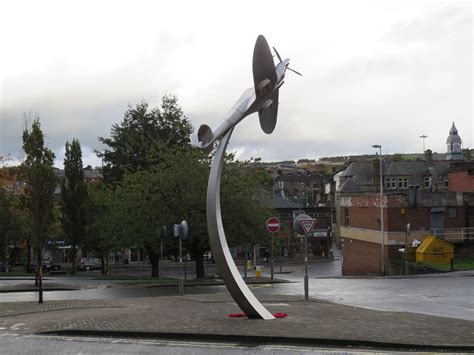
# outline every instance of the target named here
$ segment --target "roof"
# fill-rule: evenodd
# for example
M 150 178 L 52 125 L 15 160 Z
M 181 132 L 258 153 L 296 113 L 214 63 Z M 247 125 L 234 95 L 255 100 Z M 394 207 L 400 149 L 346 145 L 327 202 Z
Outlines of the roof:
M 103 177 L 101 173 L 98 170 L 91 168 L 88 167 L 84 169 L 84 178 L 87 180 L 91 180 L 102 179 Z
M 373 177 L 375 173 L 374 170 L 374 166 L 373 162 L 369 162 L 365 161 L 366 162 L 354 162 L 350 164 L 347 168 L 340 176 L 342 178 L 352 178 L 355 183 L 362 183 L 366 184 L 369 183 L 373 183 Z
M 360 191 L 360 188 L 358 184 L 354 182 L 355 181 L 351 178 L 349 178 L 341 185 L 340 190 L 342 192 Z
M 311 181 L 320 182 L 326 181 L 331 179 L 331 175 L 322 173 L 323 174 L 282 174 L 278 175 L 275 179 L 275 182 L 281 181 L 288 182 L 313 182 Z
M 449 135 L 446 142 L 447 144 L 454 143 L 461 143 L 461 138 L 458 134 L 458 131 L 456 127 L 455 126 L 454 121 L 450 130 Z
M 391 162 L 388 167 L 385 171 L 384 175 L 387 176 L 407 176 L 411 174 L 406 170 L 402 164 L 396 164 L 392 162 Z
M 282 209 L 286 208 L 291 209 L 297 209 L 302 208 L 302 205 L 296 203 L 290 200 L 286 199 L 285 199 L 280 195 L 274 195 L 271 201 L 271 204 L 272 208 L 277 209 Z
M 83 169 L 84 177 L 85 180 L 95 180 L 100 179 L 100 181 L 103 177 L 99 170 L 93 168 L 90 166 L 88 166 Z M 61 180 L 65 177 L 65 173 L 63 169 L 54 168 L 56 176 Z
M 435 161 L 428 165 L 426 161 L 397 161 L 383 160 L 383 169 L 382 173 L 384 177 L 390 177 L 395 178 L 399 177 L 408 179 L 408 185 L 422 185 L 425 177 L 432 177 L 434 183 L 444 184 L 451 163 L 448 161 Z M 372 190 L 374 185 L 379 183 L 378 161 L 367 161 L 361 162 L 352 162 L 341 175 L 342 184 L 338 191 L 344 192 L 353 191 L 367 191 Z

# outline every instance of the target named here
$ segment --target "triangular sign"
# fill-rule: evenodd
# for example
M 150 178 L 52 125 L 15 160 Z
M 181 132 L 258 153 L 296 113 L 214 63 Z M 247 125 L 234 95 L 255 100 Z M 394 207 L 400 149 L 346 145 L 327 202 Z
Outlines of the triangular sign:
M 316 219 L 301 219 L 299 222 L 301 227 L 307 236 L 309 234 L 313 231 L 316 221 Z

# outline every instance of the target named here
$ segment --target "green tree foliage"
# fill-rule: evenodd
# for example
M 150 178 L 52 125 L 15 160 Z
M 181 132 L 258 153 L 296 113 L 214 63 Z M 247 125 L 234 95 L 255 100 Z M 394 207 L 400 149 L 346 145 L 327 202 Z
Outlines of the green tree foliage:
M 66 142 L 65 147 L 64 169 L 65 177 L 62 182 L 61 187 L 62 226 L 67 238 L 71 244 L 72 275 L 76 274 L 77 264 L 77 246 L 82 244 L 84 240 L 86 215 L 85 206 L 87 198 L 87 189 L 84 177 L 81 146 L 78 140 L 73 139 L 71 143 Z
M 152 265 L 152 276 L 158 276 L 159 249 L 160 245 L 158 235 L 162 225 L 166 225 L 170 231 L 173 224 L 186 220 L 190 228 L 188 239 L 185 244 L 196 263 L 198 277 L 204 276 L 204 269 L 202 261 L 202 254 L 209 248 L 208 241 L 205 208 L 205 198 L 209 165 L 207 156 L 198 151 L 187 148 L 181 149 L 168 150 L 162 157 L 161 162 L 149 170 L 126 174 L 120 187 L 115 190 L 116 196 L 115 215 L 120 217 L 116 219 L 119 226 L 124 243 L 135 244 L 144 247 Z M 164 243 L 167 250 L 176 252 L 177 242 L 171 235 Z
M 132 216 L 135 212 L 139 214 L 133 223 L 126 226 L 127 233 L 118 233 L 126 236 L 130 244 L 145 246 L 152 265 L 152 274 L 157 276 L 159 258 L 156 251 L 157 229 L 150 231 L 145 228 L 151 226 L 149 222 L 150 218 L 139 206 L 147 206 L 149 196 L 145 191 L 137 192 L 142 186 L 142 180 L 147 178 L 147 172 L 154 171 L 157 165 L 160 164 L 169 149 L 186 149 L 192 128 L 182 111 L 175 96 L 165 95 L 162 99 L 160 108 L 149 109 L 147 102 L 142 102 L 134 107 L 129 107 L 120 125 L 113 125 L 110 138 L 99 137 L 99 140 L 109 147 L 102 153 L 98 152 L 98 156 L 102 158 L 104 163 L 103 173 L 105 183 L 117 189 L 113 199 L 115 207 L 110 211 L 114 216 L 121 215 Z M 136 240 L 130 240 L 130 235 L 134 235 Z M 138 208 L 133 207 L 138 203 Z M 123 185 L 123 189 L 117 185 Z M 141 223 L 149 223 L 145 226 Z
M 171 232 L 173 224 L 186 220 L 189 227 L 189 235 L 183 246 L 187 249 L 196 263 L 196 277 L 204 277 L 203 253 L 209 249 L 206 210 L 206 197 L 210 160 L 209 156 L 189 146 L 188 141 L 192 128 L 179 106 L 175 97 L 165 96 L 162 101 L 161 108 L 149 110 L 147 104 L 143 102 L 127 111 L 123 121 L 118 125 L 113 126 L 110 139 L 100 138 L 109 148 L 98 155 L 104 159 L 104 175 L 106 184 L 112 187 L 113 192 L 111 200 L 109 223 L 113 223 L 116 229 L 114 234 L 119 245 L 141 247 L 145 249 L 152 266 L 152 276 L 158 276 L 159 254 L 159 233 L 162 225 L 166 225 Z M 234 161 L 233 156 L 228 156 L 222 179 L 222 203 L 224 214 L 224 222 L 228 239 L 235 244 L 250 244 L 265 240 L 265 220 L 272 214 L 267 207 L 269 200 L 268 192 L 272 187 L 271 178 L 260 168 L 251 168 L 250 164 Z M 165 243 L 166 250 L 175 255 L 178 242 L 170 236 Z
M 268 233 L 265 228 L 265 221 L 275 213 L 270 207 L 270 203 L 272 196 L 272 188 L 273 182 L 271 176 L 263 168 L 252 166 L 244 162 L 236 161 L 233 156 L 229 156 L 223 171 L 221 193 L 221 204 L 223 220 L 227 239 L 229 244 L 250 246 L 257 243 L 268 244 Z
M 203 255 L 209 248 L 206 211 L 206 197 L 210 159 L 200 151 L 187 148 L 170 150 L 164 154 L 160 163 L 150 170 L 126 174 L 121 186 L 116 189 L 115 215 L 123 239 L 123 243 L 137 243 L 145 247 L 154 270 L 152 275 L 157 276 L 159 245 L 158 233 L 161 225 L 167 225 L 169 230 L 173 224 L 186 220 L 189 227 L 188 240 L 184 242 L 184 248 L 188 250 L 196 264 L 196 277 L 205 277 Z M 222 185 L 222 202 L 224 223 L 228 241 L 234 245 L 261 243 L 266 243 L 265 221 L 272 213 L 267 206 L 271 192 L 264 187 L 271 186 L 271 178 L 261 169 L 250 169 L 243 163 L 234 161 L 232 156 L 229 156 L 224 171 Z M 176 252 L 177 241 L 170 237 L 166 242 L 167 250 Z
M 22 164 L 22 173 L 26 183 L 25 198 L 25 204 L 31 214 L 31 231 L 36 252 L 37 262 L 37 272 L 40 289 L 39 298 L 39 302 L 42 303 L 42 284 L 41 275 L 42 249 L 44 241 L 54 220 L 53 215 L 53 195 L 56 184 L 56 177 L 53 169 L 54 157 L 54 153 L 44 145 L 44 138 L 39 119 L 37 117 L 33 122 L 30 128 L 26 127 L 23 133 L 23 149 L 26 155 L 26 159 Z
M 122 246 L 118 239 L 121 234 L 120 225 L 117 221 L 113 213 L 114 201 L 115 196 L 114 191 L 104 184 L 100 182 L 89 185 L 88 191 L 88 198 L 86 204 L 87 217 L 85 247 L 87 252 L 91 251 L 96 256 L 102 260 L 102 274 L 110 274 L 110 267 L 108 263 L 108 257 L 109 253 Z
M 103 171 L 104 179 L 107 183 L 116 185 L 120 182 L 125 172 L 133 172 L 147 169 L 159 162 L 164 151 L 170 147 L 186 145 L 189 141 L 189 136 L 192 130 L 191 125 L 183 113 L 175 96 L 167 95 L 162 97 L 161 107 L 149 109 L 147 102 L 142 102 L 133 107 L 129 106 L 121 123 L 113 125 L 110 138 L 99 137 L 99 141 L 108 147 L 102 152 L 97 152 L 98 156 L 102 158 L 104 163 Z
M 6 192 L 7 191 L 0 186 L 0 260 L 7 260 L 7 247 L 10 242 L 18 236 L 20 228 L 18 219 L 14 212 L 12 197 Z

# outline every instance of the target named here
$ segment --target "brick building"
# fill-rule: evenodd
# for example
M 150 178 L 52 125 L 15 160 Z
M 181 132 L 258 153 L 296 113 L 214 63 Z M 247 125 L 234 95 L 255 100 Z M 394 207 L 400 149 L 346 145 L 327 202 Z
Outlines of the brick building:
M 274 187 L 273 189 L 276 194 L 281 195 L 284 199 L 288 199 L 304 207 L 317 206 L 324 196 L 324 189 L 325 183 L 331 180 L 331 175 L 326 173 L 286 173 L 284 174 L 279 174 L 274 180 Z
M 474 224 L 474 180 L 473 176 L 474 168 L 472 163 L 457 161 L 433 161 L 431 152 L 427 150 L 425 161 L 391 161 L 387 159 L 382 161 L 382 181 L 384 189 L 383 200 L 383 234 L 381 229 L 379 160 L 351 163 L 341 175 L 341 185 L 336 194 L 338 208 L 336 217 L 340 235 L 343 259 L 342 268 L 343 275 L 380 275 L 382 270 L 381 264 L 382 236 L 384 245 L 384 264 L 385 274 L 397 273 L 391 262 L 400 257 L 398 250 L 405 242 L 405 233 L 407 222 L 411 227 L 410 243 L 413 239 L 422 240 L 428 231 L 456 243 L 460 243 L 464 246 L 469 243 L 469 233 Z M 457 231 L 455 236 L 451 231 Z
M 332 234 L 331 221 L 332 223 L 331 210 L 329 207 L 308 207 L 304 208 L 303 205 L 294 202 L 288 199 L 285 199 L 279 195 L 275 195 L 272 200 L 272 208 L 275 209 L 282 225 L 282 230 L 277 233 L 276 237 L 286 239 L 286 244 L 280 255 L 283 256 L 295 257 L 302 256 L 304 251 L 303 245 L 304 243 L 303 239 L 296 236 L 293 230 L 293 219 L 300 214 L 305 213 L 311 217 L 316 219 L 315 229 L 308 238 L 309 254 L 316 258 L 329 256 L 329 252 L 332 246 Z

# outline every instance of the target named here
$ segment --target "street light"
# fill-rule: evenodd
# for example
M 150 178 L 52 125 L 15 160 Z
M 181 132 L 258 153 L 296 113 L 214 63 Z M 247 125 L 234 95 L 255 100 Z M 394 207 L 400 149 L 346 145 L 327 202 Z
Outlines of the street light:
M 381 151 L 382 146 L 380 145 L 372 145 L 373 148 L 378 148 L 379 150 L 379 157 L 380 165 L 379 163 L 380 185 L 380 213 L 381 227 L 380 231 L 381 243 L 381 271 L 383 277 L 385 275 L 384 268 L 384 229 L 383 208 L 383 187 L 382 166 L 382 149 Z
M 423 142 L 423 154 L 425 151 L 425 138 L 429 137 L 428 136 L 423 134 L 424 135 L 422 135 L 418 138 L 422 138 Z

